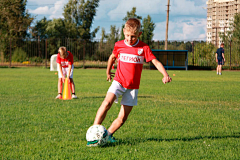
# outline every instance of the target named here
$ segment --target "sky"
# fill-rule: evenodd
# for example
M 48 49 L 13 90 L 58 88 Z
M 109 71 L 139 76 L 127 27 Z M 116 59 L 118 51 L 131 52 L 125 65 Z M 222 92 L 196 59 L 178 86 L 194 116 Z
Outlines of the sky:
M 123 18 L 127 15 L 127 12 L 132 10 L 133 7 L 136 7 L 136 14 L 144 19 L 149 15 L 151 16 L 153 22 L 156 26 L 154 30 L 154 40 L 165 40 L 166 30 L 166 26 L 167 6 L 168 0 L 100 0 L 99 6 L 97 8 L 97 12 L 92 26 L 92 30 L 99 26 L 100 26 L 96 39 L 100 39 L 101 29 L 104 28 L 107 33 L 110 33 L 110 25 L 115 26 L 120 29 L 123 23 L 124 24 Z M 206 40 L 206 29 L 207 19 L 206 0 L 170 0 L 169 24 L 168 31 L 168 40 L 180 40 L 184 41 L 201 40 Z M 26 8 L 31 15 L 35 17 L 36 20 L 41 20 L 45 16 L 48 20 L 56 18 L 63 18 L 63 7 L 67 4 L 68 0 L 28 0 Z

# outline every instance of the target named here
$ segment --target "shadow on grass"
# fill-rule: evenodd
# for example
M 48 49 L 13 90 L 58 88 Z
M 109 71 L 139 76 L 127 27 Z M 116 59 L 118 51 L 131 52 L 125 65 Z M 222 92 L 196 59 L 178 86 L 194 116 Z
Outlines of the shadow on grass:
M 104 100 L 105 96 L 90 96 L 88 97 L 78 97 L 78 99 L 85 99 L 92 98 L 90 99 L 95 98 L 103 98 Z M 154 98 L 154 96 L 138 96 L 138 98 Z M 120 98 L 121 98 L 121 97 L 120 96 Z
M 138 98 L 154 98 L 154 96 L 138 96 Z
M 80 99 L 88 99 L 91 98 L 89 99 L 96 98 L 103 98 L 104 100 L 105 96 L 90 96 L 88 97 L 77 97 Z
M 21 67 L 16 67 L 12 66 L 14 67 L 4 66 L 0 66 L 0 68 L 19 68 Z
M 240 138 L 240 132 L 238 133 L 234 133 L 231 135 L 225 135 L 219 136 L 221 135 L 211 136 L 201 136 L 191 137 L 175 138 L 166 139 L 160 138 L 143 138 L 127 139 L 121 139 L 117 141 L 119 142 L 113 143 L 109 143 L 102 147 L 110 147 L 120 145 L 135 145 L 141 143 L 152 141 L 158 142 L 167 141 L 169 142 L 174 141 L 191 141 L 203 139 L 217 139 L 234 138 Z
M 219 136 L 221 135 L 209 136 L 203 136 L 189 137 L 177 138 L 169 139 L 153 138 L 148 138 L 147 141 L 191 141 L 203 139 L 218 139 L 233 138 L 240 138 L 240 133 L 234 133 L 231 135 L 225 135 Z

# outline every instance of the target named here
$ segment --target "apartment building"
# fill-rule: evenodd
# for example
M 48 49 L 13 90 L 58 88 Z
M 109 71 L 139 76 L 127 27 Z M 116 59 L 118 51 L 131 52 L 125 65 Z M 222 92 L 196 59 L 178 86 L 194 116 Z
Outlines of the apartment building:
M 224 33 L 230 29 L 230 24 L 233 20 L 236 13 L 240 12 L 240 0 L 209 0 L 206 2 L 207 6 L 207 42 L 212 43 L 217 46 L 220 47 L 218 46 L 222 43 L 222 39 L 219 37 L 219 33 Z

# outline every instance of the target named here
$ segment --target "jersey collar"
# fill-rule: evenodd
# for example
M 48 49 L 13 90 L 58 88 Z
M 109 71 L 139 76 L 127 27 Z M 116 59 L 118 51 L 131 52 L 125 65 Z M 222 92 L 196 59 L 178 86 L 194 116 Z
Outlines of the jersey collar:
M 130 45 L 126 43 L 126 40 L 124 40 L 124 42 L 127 46 L 132 47 L 136 46 L 139 42 L 139 38 L 136 43 L 134 45 Z

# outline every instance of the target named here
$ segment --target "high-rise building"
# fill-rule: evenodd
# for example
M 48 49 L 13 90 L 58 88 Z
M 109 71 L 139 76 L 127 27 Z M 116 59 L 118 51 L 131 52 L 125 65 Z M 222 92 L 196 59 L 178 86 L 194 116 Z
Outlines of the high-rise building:
M 230 29 L 230 24 L 234 19 L 234 15 L 239 12 L 240 12 L 240 0 L 209 0 L 206 2 L 207 6 L 207 42 L 212 43 L 217 46 L 220 47 L 218 46 L 222 43 L 222 39 L 219 37 L 219 33 L 224 33 Z

